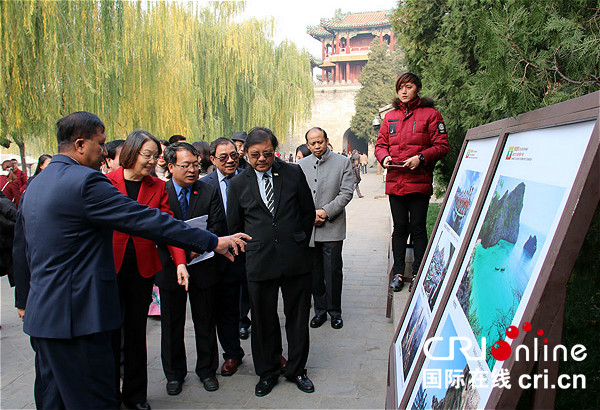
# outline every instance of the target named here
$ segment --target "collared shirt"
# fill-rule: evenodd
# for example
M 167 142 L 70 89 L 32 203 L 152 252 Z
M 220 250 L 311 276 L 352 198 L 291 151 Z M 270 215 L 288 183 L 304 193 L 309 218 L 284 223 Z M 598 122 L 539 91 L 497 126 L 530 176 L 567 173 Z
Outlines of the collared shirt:
M 272 168 L 269 169 L 269 170 L 265 172 L 261 172 L 254 169 L 255 172 L 257 176 L 257 180 L 260 194 L 263 201 L 267 207 L 268 209 L 268 206 L 266 194 L 265 181 L 263 180 L 263 176 L 265 173 L 268 174 L 271 179 L 272 188 L 273 186 L 274 188 L 273 181 Z
M 227 188 L 228 186 L 225 180 L 230 179 L 223 174 L 220 171 L 217 167 L 216 171 L 219 183 L 220 191 L 221 191 L 221 195 L 224 207 L 224 210 L 227 211 Z M 237 168 L 233 176 L 237 175 L 238 171 Z
M 177 196 L 178 201 L 179 199 L 180 193 L 183 188 L 184 187 L 179 186 L 173 179 L 173 183 Z M 188 186 L 188 191 L 186 195 L 188 204 L 189 204 L 191 196 L 191 186 Z

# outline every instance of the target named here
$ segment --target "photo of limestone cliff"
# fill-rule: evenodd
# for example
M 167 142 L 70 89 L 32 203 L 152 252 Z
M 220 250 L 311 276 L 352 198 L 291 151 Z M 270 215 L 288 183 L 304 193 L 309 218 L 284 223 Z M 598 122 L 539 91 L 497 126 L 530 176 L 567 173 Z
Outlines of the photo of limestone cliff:
M 530 280 L 537 278 L 539 271 L 533 271 L 544 244 L 547 239 L 556 217 L 565 192 L 565 188 L 510 177 L 500 176 L 487 209 L 483 223 L 477 235 L 477 241 L 471 254 L 456 296 L 478 342 L 485 336 L 487 343 L 487 363 L 491 370 L 496 361 L 490 353 L 494 342 L 505 339 L 505 329 L 510 326 Z

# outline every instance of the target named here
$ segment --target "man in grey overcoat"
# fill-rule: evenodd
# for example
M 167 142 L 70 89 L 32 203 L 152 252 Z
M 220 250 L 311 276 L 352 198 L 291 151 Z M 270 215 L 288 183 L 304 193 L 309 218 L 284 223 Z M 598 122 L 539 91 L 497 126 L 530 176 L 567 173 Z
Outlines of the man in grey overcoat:
M 311 328 L 319 328 L 326 320 L 329 313 L 332 328 L 339 329 L 343 327 L 341 303 L 342 284 L 343 276 L 342 247 L 346 234 L 346 222 L 345 207 L 352 200 L 354 179 L 350 160 L 346 157 L 332 152 L 328 147 L 328 140 L 326 132 L 317 126 L 307 131 L 305 135 L 307 145 L 313 155 L 301 159 L 298 163 L 304 173 L 312 194 L 316 210 L 316 217 L 310 244 L 315 250 L 312 277 L 312 289 L 315 314 L 310 323 Z

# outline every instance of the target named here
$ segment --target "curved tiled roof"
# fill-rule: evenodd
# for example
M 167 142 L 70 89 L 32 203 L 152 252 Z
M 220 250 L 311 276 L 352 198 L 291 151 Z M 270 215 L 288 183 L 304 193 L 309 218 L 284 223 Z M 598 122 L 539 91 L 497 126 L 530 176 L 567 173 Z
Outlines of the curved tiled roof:
M 347 13 L 344 15 L 337 16 L 332 19 L 322 19 L 320 26 L 326 29 L 356 28 L 391 25 L 390 16 L 393 10 L 385 10 L 383 11 L 353 13 Z
M 370 12 L 346 13 L 342 13 L 338 9 L 335 15 L 332 19 L 322 18 L 318 26 L 307 26 L 307 33 L 318 40 L 335 35 L 335 30 L 346 29 L 356 29 L 374 27 L 381 27 L 390 26 L 391 22 L 390 18 L 393 10 L 374 11 Z

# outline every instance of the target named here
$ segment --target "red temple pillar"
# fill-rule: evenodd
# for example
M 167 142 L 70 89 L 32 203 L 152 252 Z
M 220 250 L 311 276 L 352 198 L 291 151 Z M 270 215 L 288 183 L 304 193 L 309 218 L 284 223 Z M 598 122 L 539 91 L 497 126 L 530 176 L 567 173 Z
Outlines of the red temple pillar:
M 325 52 L 326 48 L 325 41 L 322 41 L 322 59 L 324 62 L 325 58 L 326 53 Z
M 350 34 L 347 35 L 346 48 L 346 54 L 350 54 L 351 49 L 350 42 Z
M 346 71 L 345 76 L 346 82 L 350 82 L 350 62 L 346 62 Z
M 390 51 L 393 51 L 394 47 L 393 47 L 395 43 L 395 39 L 393 30 L 391 30 L 390 33 Z

